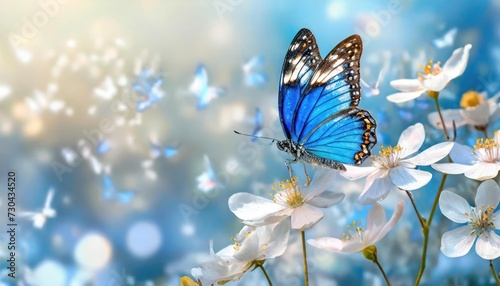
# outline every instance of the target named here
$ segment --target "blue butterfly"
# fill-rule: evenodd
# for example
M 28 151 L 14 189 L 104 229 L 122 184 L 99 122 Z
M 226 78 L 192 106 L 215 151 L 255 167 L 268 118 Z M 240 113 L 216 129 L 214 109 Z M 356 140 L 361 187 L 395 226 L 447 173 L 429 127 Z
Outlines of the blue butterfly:
M 172 146 L 168 146 L 164 148 L 158 144 L 153 142 L 150 142 L 151 150 L 151 158 L 152 156 L 154 160 L 162 155 L 166 158 L 170 158 L 176 156 L 179 151 L 179 147 Z
M 147 69 L 143 69 L 139 74 L 136 81 L 132 85 L 132 89 L 136 91 L 145 98 L 137 103 L 137 111 L 142 112 L 151 107 L 153 103 L 158 101 L 164 97 L 165 93 L 161 88 L 161 84 L 163 83 L 163 77 L 159 75 L 154 75 L 151 71 Z
M 359 35 L 352 35 L 341 42 L 322 60 L 313 33 L 307 29 L 301 29 L 292 41 L 285 57 L 281 75 L 279 90 L 279 114 L 281 123 L 286 139 L 277 142 L 277 148 L 294 156 L 294 160 L 288 160 L 288 163 L 295 163 L 300 161 L 327 168 L 345 170 L 344 164 L 360 165 L 370 154 L 377 140 L 375 135 L 376 123 L 373 117 L 367 111 L 357 108 L 361 97 L 360 76 L 360 59 L 362 52 L 362 41 Z
M 114 200 L 124 204 L 126 204 L 130 202 L 135 194 L 134 191 L 129 190 L 125 191 L 117 191 L 112 180 L 109 176 L 103 176 L 103 186 L 102 195 L 104 200 Z
M 249 60 L 244 64 L 242 68 L 244 73 L 245 79 L 245 84 L 249 86 L 258 88 L 262 90 L 264 86 L 268 81 L 268 76 L 262 72 L 264 60 L 264 56 L 255 56 Z
M 199 64 L 196 69 L 195 73 L 195 77 L 188 90 L 198 98 L 197 107 L 198 111 L 199 110 L 205 109 L 211 101 L 217 98 L 221 95 L 225 93 L 225 89 L 224 88 L 209 86 L 208 81 L 208 74 L 206 69 L 203 64 Z

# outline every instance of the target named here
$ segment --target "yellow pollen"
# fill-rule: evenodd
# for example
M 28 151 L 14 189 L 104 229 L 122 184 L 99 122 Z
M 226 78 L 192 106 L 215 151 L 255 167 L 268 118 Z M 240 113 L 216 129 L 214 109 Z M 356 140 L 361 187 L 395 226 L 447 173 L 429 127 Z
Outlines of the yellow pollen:
M 353 222 L 351 225 L 347 225 L 347 233 L 342 233 L 342 237 L 341 240 L 344 241 L 350 241 L 351 239 L 355 239 L 358 237 L 362 237 L 364 234 L 364 229 L 360 226 L 357 225 L 361 225 L 361 221 L 359 219 L 358 222 L 354 221 Z
M 400 152 L 402 149 L 403 148 L 398 145 L 394 146 L 396 147 L 389 146 L 386 148 L 379 151 L 379 155 L 382 156 L 390 156 L 390 155 L 395 153 L 396 152 Z M 383 148 L 383 146 L 380 147 Z
M 463 108 L 468 108 L 477 106 L 483 103 L 484 102 L 484 98 L 481 94 L 476 91 L 468 91 L 463 94 L 460 102 L 460 106 Z
M 422 68 L 423 72 L 417 72 L 419 79 L 423 80 L 424 76 L 431 75 L 438 75 L 442 70 L 440 66 L 441 62 L 433 63 L 433 60 L 430 60 L 428 64 L 424 66 L 420 65 L 419 64 L 419 68 Z
M 477 207 L 472 208 L 471 213 L 465 213 L 465 215 L 469 217 L 470 222 L 469 223 L 472 229 L 470 235 L 480 235 L 489 230 L 495 228 L 494 221 L 495 218 L 491 216 L 493 215 L 494 209 L 490 204 L 486 209 L 483 205 L 478 211 Z
M 274 203 L 279 201 L 285 203 L 289 205 L 293 208 L 301 206 L 305 203 L 304 197 L 300 191 L 300 189 L 297 185 L 298 181 L 298 177 L 293 177 L 289 180 L 283 180 L 278 184 L 282 191 L 279 191 L 274 185 L 273 189 L 276 193 L 272 194 Z
M 485 138 L 487 139 L 482 138 L 478 138 L 476 141 L 476 143 L 474 146 L 474 152 L 477 152 L 479 148 L 480 149 L 484 148 L 485 149 L 490 149 L 497 148 L 498 146 L 497 142 L 492 138 Z
M 389 145 L 386 149 L 382 144 L 380 147 L 379 155 L 375 156 L 371 156 L 372 160 L 372 165 L 376 166 L 380 168 L 385 168 L 387 169 L 392 168 L 398 165 L 399 163 L 399 154 L 403 149 L 401 146 L 397 145 L 393 147 Z

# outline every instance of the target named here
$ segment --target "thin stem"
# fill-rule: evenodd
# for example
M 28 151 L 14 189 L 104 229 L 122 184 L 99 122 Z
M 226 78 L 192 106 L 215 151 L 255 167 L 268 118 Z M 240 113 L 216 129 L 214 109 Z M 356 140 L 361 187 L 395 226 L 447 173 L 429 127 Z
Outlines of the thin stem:
M 492 274 L 494 277 L 497 285 L 500 286 L 500 281 L 498 275 L 495 270 L 493 265 L 492 260 L 488 260 L 490 261 L 490 266 Z
M 307 256 L 306 252 L 305 235 L 305 231 L 301 231 L 301 235 L 303 252 L 303 256 L 304 272 L 304 282 L 305 286 L 307 286 L 309 285 L 308 280 L 308 275 Z
M 439 202 L 439 198 L 442 191 L 444 187 L 445 182 L 447 178 L 448 174 L 443 174 L 442 180 L 441 180 L 438 191 L 435 198 L 427 223 L 427 226 L 430 228 L 431 223 L 433 219 L 437 206 Z
M 391 284 L 385 272 L 382 267 L 378 261 L 377 257 L 375 254 L 375 258 L 373 262 L 377 265 L 381 272 L 385 280 L 387 285 L 390 286 L 391 286 Z
M 428 245 L 429 236 L 429 232 L 432 221 L 438 204 L 440 195 L 444 187 L 445 182 L 447 178 L 447 174 L 443 174 L 443 176 L 437 193 L 434 202 L 428 219 L 423 228 L 424 241 L 423 246 L 422 252 L 420 269 L 414 285 L 417 286 L 419 285 L 421 279 L 425 269 L 426 263 L 426 257 Z
M 258 266 L 261 270 L 265 276 L 268 282 L 269 286 L 272 286 L 272 282 L 271 282 L 270 278 L 267 273 L 263 266 L 260 263 Z
M 437 111 L 443 128 L 443 132 L 446 140 L 447 142 L 449 139 L 448 133 L 446 127 L 443 117 L 441 113 L 441 110 L 438 101 L 438 96 L 434 96 L 436 97 L 433 97 L 435 102 Z
M 426 224 L 423 218 L 420 214 L 417 208 L 411 192 L 407 190 L 405 190 L 410 200 L 415 211 L 422 228 L 423 230 L 426 226 L 424 225 Z

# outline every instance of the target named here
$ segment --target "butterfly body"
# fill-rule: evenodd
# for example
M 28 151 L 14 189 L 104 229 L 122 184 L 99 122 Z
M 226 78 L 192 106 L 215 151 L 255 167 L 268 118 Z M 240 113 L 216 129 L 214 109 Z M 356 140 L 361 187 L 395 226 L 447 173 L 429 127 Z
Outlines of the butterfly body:
M 357 35 L 350 36 L 339 44 L 322 60 L 313 34 L 308 29 L 302 29 L 297 33 L 290 46 L 284 61 L 280 83 L 279 96 L 279 113 L 282 126 L 286 139 L 277 143 L 277 148 L 295 157 L 288 162 L 295 163 L 300 161 L 327 168 L 345 170 L 344 164 L 360 165 L 371 154 L 371 150 L 376 143 L 375 131 L 376 123 L 369 112 L 357 107 L 360 101 L 361 95 L 359 64 L 362 48 L 361 38 Z

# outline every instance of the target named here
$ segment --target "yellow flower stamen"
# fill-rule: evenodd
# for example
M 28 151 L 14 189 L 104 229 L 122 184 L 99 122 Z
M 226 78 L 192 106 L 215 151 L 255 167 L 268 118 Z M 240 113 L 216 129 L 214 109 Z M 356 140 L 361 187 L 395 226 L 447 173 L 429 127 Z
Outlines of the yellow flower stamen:
M 469 217 L 470 222 L 469 223 L 472 229 L 470 235 L 478 235 L 478 236 L 482 234 L 490 229 L 495 229 L 494 221 L 494 217 L 492 215 L 495 209 L 490 205 L 488 207 L 482 206 L 479 210 L 475 206 L 471 211 L 471 213 L 465 213 L 466 216 Z
M 499 159 L 499 153 L 498 142 L 494 141 L 496 140 L 492 138 L 481 138 L 477 139 L 473 149 L 473 155 L 478 158 L 479 161 L 490 163 L 496 163 Z
M 353 222 L 351 225 L 347 225 L 347 233 L 349 234 L 343 233 L 342 232 L 342 236 L 341 240 L 344 241 L 348 241 L 356 239 L 359 237 L 359 238 L 363 238 L 364 234 L 364 229 L 360 226 L 357 225 L 361 225 L 361 221 L 359 219 L 358 222 L 354 221 Z
M 380 147 L 381 149 L 378 156 L 374 156 L 374 155 L 371 156 L 372 160 L 372 165 L 382 168 L 389 169 L 394 167 L 398 165 L 400 157 L 400 153 L 403 149 L 401 146 L 397 145 L 395 147 L 389 146 L 386 148 L 382 148 L 385 146 L 381 145 Z
M 481 94 L 476 91 L 468 91 L 463 94 L 460 102 L 460 106 L 463 108 L 468 108 L 477 106 L 483 103 L 484 102 L 484 98 Z
M 423 80 L 425 77 L 430 75 L 434 76 L 439 74 L 442 70 L 441 66 L 440 68 L 441 62 L 433 63 L 433 60 L 430 60 L 428 64 L 424 66 L 421 66 L 420 64 L 419 68 L 422 68 L 423 72 L 424 73 L 420 72 L 417 73 L 420 80 Z
M 283 180 L 278 184 L 281 189 L 279 192 L 275 185 L 272 190 L 277 193 L 272 194 L 274 203 L 282 203 L 287 204 L 293 208 L 299 207 L 303 205 L 305 201 L 300 189 L 297 185 L 298 181 L 298 177 L 293 177 L 289 180 Z

